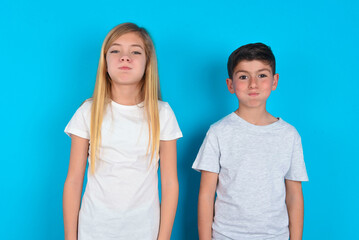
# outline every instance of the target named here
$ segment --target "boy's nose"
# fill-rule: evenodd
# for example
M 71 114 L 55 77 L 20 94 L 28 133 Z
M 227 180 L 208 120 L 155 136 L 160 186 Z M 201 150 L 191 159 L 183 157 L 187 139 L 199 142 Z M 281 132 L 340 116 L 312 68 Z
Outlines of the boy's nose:
M 251 78 L 249 83 L 249 87 L 251 88 L 255 88 L 257 85 L 256 79 L 255 78 Z

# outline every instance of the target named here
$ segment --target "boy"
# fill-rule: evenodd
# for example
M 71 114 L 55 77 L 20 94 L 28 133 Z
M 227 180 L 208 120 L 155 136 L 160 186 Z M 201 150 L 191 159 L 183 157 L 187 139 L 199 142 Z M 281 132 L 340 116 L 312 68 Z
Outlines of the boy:
M 229 91 L 235 94 L 238 99 L 239 106 L 237 110 L 211 126 L 201 147 L 192 168 L 201 172 L 201 179 L 198 204 L 198 224 L 200 240 L 213 239 L 257 240 L 270 239 L 276 240 L 301 239 L 303 227 L 303 199 L 301 181 L 308 181 L 302 150 L 301 139 L 295 128 L 279 118 L 274 117 L 266 111 L 266 102 L 271 92 L 277 88 L 279 75 L 275 73 L 275 58 L 270 48 L 262 43 L 243 45 L 230 55 L 227 66 L 229 77 L 226 81 Z M 214 207 L 215 192 L 217 195 Z

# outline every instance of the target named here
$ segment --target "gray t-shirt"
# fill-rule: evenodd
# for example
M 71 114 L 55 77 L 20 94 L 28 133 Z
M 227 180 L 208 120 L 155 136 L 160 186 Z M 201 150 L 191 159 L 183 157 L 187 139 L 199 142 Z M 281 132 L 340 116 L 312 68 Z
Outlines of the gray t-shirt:
M 287 210 L 285 202 L 286 193 L 285 188 L 285 179 L 297 181 L 308 181 L 302 150 L 301 139 L 295 128 L 281 119 L 269 125 L 263 126 L 257 126 L 247 122 L 233 112 L 221 120 L 211 126 L 192 166 L 195 170 L 203 170 L 218 173 L 219 177 L 216 194 L 214 221 L 212 225 L 213 233 L 212 238 L 217 240 L 221 239 L 261 240 L 265 239 L 288 240 L 289 235 Z

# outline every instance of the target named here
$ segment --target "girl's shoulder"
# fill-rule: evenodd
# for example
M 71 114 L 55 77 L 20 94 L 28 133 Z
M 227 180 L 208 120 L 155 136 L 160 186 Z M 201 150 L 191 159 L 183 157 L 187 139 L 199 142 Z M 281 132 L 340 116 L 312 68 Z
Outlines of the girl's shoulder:
M 182 137 L 182 134 L 180 129 L 175 115 L 172 109 L 169 104 L 169 103 L 162 101 L 159 100 L 158 103 L 159 108 L 160 132 L 160 140 L 171 140 L 176 139 Z
M 174 113 L 169 103 L 167 102 L 161 101 L 163 100 L 158 100 L 158 106 L 160 115 L 170 115 L 174 114 Z
M 158 105 L 160 118 L 161 120 L 166 119 L 171 116 L 175 114 L 174 113 L 168 102 L 163 102 L 165 101 L 158 100 Z
M 91 108 L 92 106 L 93 101 L 92 98 L 89 98 L 87 99 L 81 103 L 80 107 L 78 108 L 81 109 L 85 109 L 83 110 L 87 109 L 86 110 Z
M 92 106 L 93 99 L 91 98 L 90 98 L 86 99 L 86 100 L 82 102 L 81 106 L 84 106 L 82 105 L 89 107 L 87 106 Z
M 90 99 L 87 99 L 81 103 L 81 104 L 78 108 L 76 112 L 84 115 L 90 114 L 92 105 L 92 98 L 88 98 Z
M 161 100 L 158 100 L 158 107 L 160 112 L 161 110 L 171 108 L 168 102 L 165 102 Z

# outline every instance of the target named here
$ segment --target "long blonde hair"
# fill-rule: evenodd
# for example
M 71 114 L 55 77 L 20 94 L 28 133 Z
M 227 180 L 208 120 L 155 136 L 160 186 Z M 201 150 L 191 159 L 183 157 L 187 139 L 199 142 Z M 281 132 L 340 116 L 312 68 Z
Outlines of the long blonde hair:
M 159 87 L 159 81 L 157 64 L 157 60 L 153 43 L 148 32 L 143 28 L 139 27 L 135 24 L 131 23 L 123 23 L 112 29 L 107 35 L 102 45 L 97 74 L 95 87 L 93 95 L 93 100 L 91 114 L 90 141 L 90 151 L 91 173 L 95 173 L 95 161 L 99 155 L 99 148 L 101 141 L 101 129 L 104 112 L 111 98 L 111 80 L 107 72 L 106 54 L 113 42 L 126 33 L 135 32 L 142 40 L 145 46 L 146 62 L 146 66 L 143 78 L 141 84 L 140 97 L 144 100 L 145 116 L 148 123 L 149 135 L 147 153 L 151 152 L 151 162 L 156 153 L 157 157 L 159 150 L 159 143 L 160 127 L 158 105 L 158 101 L 161 97 Z

